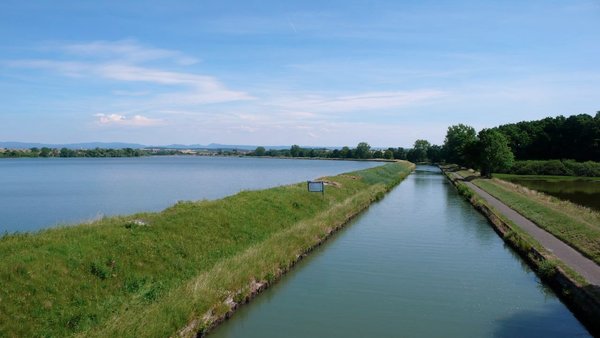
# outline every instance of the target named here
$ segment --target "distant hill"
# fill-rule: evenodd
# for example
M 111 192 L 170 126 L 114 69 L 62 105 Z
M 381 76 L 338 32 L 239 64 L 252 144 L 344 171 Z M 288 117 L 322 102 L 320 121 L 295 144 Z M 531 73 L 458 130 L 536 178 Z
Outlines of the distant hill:
M 140 144 L 129 143 L 111 142 L 94 142 L 84 143 L 62 144 L 28 143 L 30 142 L 0 142 L 0 148 L 19 149 L 33 148 L 34 147 L 40 148 L 44 147 L 53 148 L 83 149 L 106 148 L 119 149 L 128 148 L 139 149 L 147 147 Z
M 135 149 L 150 148 L 179 149 L 209 149 L 213 150 L 217 149 L 228 150 L 236 149 L 241 150 L 253 150 L 258 147 L 255 145 L 229 145 L 212 143 L 207 145 L 194 144 L 188 145 L 179 144 L 159 145 L 145 145 L 133 143 L 111 142 L 91 142 L 83 143 L 61 144 L 31 143 L 32 142 L 0 142 L 0 148 L 17 149 L 27 149 L 35 147 L 39 148 L 46 147 L 50 148 L 87 149 L 102 148 L 109 149 L 107 148 L 116 149 L 131 148 Z M 264 146 L 264 148 L 278 150 L 285 149 L 289 149 L 291 146 Z

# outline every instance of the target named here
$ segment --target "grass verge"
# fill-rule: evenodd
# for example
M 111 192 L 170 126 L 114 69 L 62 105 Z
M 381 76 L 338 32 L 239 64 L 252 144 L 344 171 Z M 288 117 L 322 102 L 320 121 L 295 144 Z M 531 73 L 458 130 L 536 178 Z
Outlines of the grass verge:
M 522 180 L 542 180 L 551 182 L 558 181 L 586 181 L 593 182 L 600 181 L 600 177 L 594 177 L 572 176 L 562 176 L 540 175 L 524 175 L 510 174 L 494 173 L 493 177 L 505 180 L 517 179 Z
M 473 183 L 538 225 L 577 250 L 600 265 L 600 214 L 591 210 L 566 201 L 563 201 L 512 183 L 496 179 L 489 180 L 483 179 L 475 179 Z
M 192 336 L 213 324 L 293 265 L 303 254 L 398 183 L 413 170 L 414 164 L 401 162 L 323 179 L 329 183 L 325 195 L 307 193 L 305 183 L 257 191 L 247 191 L 216 201 L 182 202 L 159 213 L 144 213 L 123 217 L 106 218 L 91 224 L 45 230 L 37 233 L 9 235 L 0 239 L 0 336 L 56 336 L 171 336 L 177 334 Z

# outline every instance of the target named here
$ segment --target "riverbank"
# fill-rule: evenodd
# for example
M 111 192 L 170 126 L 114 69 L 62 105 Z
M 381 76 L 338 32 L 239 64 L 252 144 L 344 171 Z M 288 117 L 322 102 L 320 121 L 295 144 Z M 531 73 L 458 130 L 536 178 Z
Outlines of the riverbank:
M 594 284 L 589 282 L 557 257 L 562 255 L 561 250 L 553 247 L 554 250 L 549 250 L 537 240 L 530 232 L 532 230 L 524 230 L 525 224 L 519 226 L 518 221 L 529 222 L 531 227 L 538 227 L 513 211 L 511 216 L 506 214 L 511 212 L 508 206 L 504 206 L 505 211 L 501 212 L 492 203 L 493 198 L 484 191 L 475 191 L 490 183 L 473 177 L 464 177 L 464 171 L 462 176 L 444 169 L 444 173 L 457 188 L 460 193 L 477 209 L 488 218 L 496 231 L 505 241 L 519 253 L 538 274 L 541 278 L 549 284 L 560 297 L 588 328 L 595 335 L 600 335 L 600 325 L 597 321 L 600 315 L 600 288 L 594 278 Z M 567 255 L 571 256 L 578 254 L 567 245 L 566 250 L 570 249 L 574 252 Z M 524 216 L 535 211 L 525 210 Z M 502 206 L 502 202 L 495 200 L 495 204 Z M 593 268 L 597 268 L 594 263 L 588 260 Z
M 478 179 L 473 181 L 475 185 L 484 190 L 536 224 L 598 264 L 600 264 L 600 213 L 591 210 L 569 202 L 560 200 L 510 182 L 495 179 L 489 180 Z
M 595 182 L 600 181 L 600 177 L 573 176 L 534 175 L 528 175 L 506 174 L 499 173 L 494 175 L 494 177 L 505 180 L 517 179 L 526 180 L 546 180 L 551 182 L 558 181 L 576 181 Z
M 0 238 L 0 285 L 0 336 L 169 336 L 177 334 L 191 336 L 204 331 L 227 316 L 238 304 L 246 301 L 292 266 L 304 254 L 390 189 L 411 172 L 415 166 L 405 161 L 360 171 L 324 178 L 329 184 L 324 195 L 307 193 L 305 183 L 257 191 L 247 191 L 216 201 L 182 202 L 159 213 L 141 213 L 129 216 L 106 218 L 89 224 L 41 231 L 37 233 L 11 235 Z

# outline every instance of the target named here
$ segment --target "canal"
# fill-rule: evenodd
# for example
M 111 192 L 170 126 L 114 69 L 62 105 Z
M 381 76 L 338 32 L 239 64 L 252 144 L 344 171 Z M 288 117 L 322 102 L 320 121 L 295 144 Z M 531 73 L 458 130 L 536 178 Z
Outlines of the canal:
M 473 337 L 588 337 L 587 331 L 549 289 L 543 286 L 537 277 L 517 255 L 511 251 L 495 233 L 484 218 L 463 200 L 435 167 L 419 166 L 417 170 L 381 201 L 373 205 L 352 223 L 298 265 L 277 284 L 237 311 L 234 316 L 211 333 L 210 337 Z

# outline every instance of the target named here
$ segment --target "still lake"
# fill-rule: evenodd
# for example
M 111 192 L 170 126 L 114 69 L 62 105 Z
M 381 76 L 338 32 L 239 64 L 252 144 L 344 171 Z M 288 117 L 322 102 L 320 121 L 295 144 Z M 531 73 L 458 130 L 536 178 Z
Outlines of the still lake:
M 159 211 L 181 200 L 217 199 L 245 190 L 263 189 L 376 166 L 382 164 L 377 162 L 310 160 L 269 159 L 225 157 L 162 156 L 158 157 L 124 158 L 60 158 L 0 159 L 0 233 L 32 231 L 63 224 L 71 224 L 96 219 L 106 215 L 129 214 L 144 211 Z
M 569 178 L 562 180 L 558 177 L 553 177 L 548 179 L 538 176 L 533 177 L 523 176 L 511 176 L 504 179 L 540 192 L 587 207 L 596 211 L 600 211 L 600 180 L 596 179 L 583 178 L 574 180 Z

